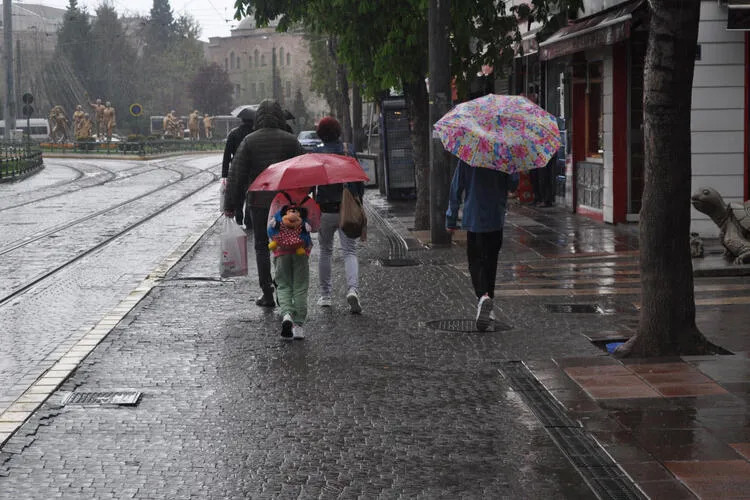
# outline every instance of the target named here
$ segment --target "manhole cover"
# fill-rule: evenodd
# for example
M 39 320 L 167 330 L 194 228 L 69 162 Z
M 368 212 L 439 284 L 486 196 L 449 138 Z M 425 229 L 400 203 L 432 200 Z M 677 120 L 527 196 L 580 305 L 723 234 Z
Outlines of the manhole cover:
M 603 310 L 596 304 L 545 304 L 544 307 L 548 312 L 557 313 L 578 313 L 601 314 Z
M 388 259 L 380 259 L 381 265 L 388 267 L 398 267 L 415 266 L 419 264 L 417 260 L 405 258 L 390 258 Z
M 478 332 L 476 325 L 476 321 L 473 319 L 449 319 L 445 320 L 438 320 L 426 322 L 426 327 L 437 330 L 453 332 Z M 506 331 L 512 329 L 512 326 L 501 322 L 496 321 L 485 331 L 488 332 Z
M 138 404 L 142 393 L 138 392 L 70 392 L 63 400 L 62 405 L 78 404 L 87 405 L 127 405 L 132 406 Z

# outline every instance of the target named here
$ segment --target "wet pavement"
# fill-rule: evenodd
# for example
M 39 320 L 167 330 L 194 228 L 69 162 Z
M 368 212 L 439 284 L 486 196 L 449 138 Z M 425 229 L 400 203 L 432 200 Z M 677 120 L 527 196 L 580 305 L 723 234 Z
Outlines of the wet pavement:
M 746 494 L 750 434 L 747 305 L 750 294 L 749 278 L 713 276 L 695 279 L 698 323 L 710 340 L 735 354 L 700 358 L 620 362 L 607 355 L 601 344 L 631 336 L 637 326 L 638 295 L 637 234 L 633 227 L 613 227 L 552 209 L 511 206 L 499 270 L 496 310 L 503 332 L 451 331 L 452 326 L 471 324 L 475 307 L 460 233 L 452 248 L 427 249 L 425 233 L 410 231 L 412 203 L 388 202 L 372 189 L 367 193 L 371 225 L 368 242 L 360 248 L 363 315 L 347 313 L 342 264 L 337 253 L 334 271 L 335 301 L 330 310 L 316 308 L 317 290 L 311 287 L 306 341 L 282 342 L 277 315 L 251 304 L 258 291 L 251 258 L 250 278 L 218 279 L 218 224 L 205 233 L 195 246 L 183 245 L 184 258 L 138 286 L 134 298 L 115 307 L 121 320 L 103 321 L 70 375 L 0 448 L 0 498 L 595 498 L 588 484 L 609 484 L 594 477 L 604 466 L 581 467 L 575 452 L 558 445 L 550 426 L 531 408 L 527 392 L 504 374 L 505 363 L 520 360 L 561 409 L 616 462 L 618 471 L 651 498 L 739 498 Z M 62 404 L 65 396 L 71 392 L 140 391 L 143 395 L 136 406 Z M 317 253 L 312 251 L 311 284 L 317 281 Z M 0 415 L 0 425 L 14 417 L 13 406 Z

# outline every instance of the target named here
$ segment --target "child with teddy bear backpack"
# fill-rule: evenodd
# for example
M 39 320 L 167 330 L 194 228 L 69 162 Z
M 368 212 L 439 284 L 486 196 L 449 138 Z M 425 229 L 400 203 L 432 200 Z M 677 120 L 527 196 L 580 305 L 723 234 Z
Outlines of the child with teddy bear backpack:
M 309 284 L 309 257 L 312 247 L 311 232 L 317 232 L 320 226 L 320 210 L 316 202 L 308 196 L 309 189 L 281 191 L 275 196 L 270 206 L 268 223 L 269 249 L 273 252 L 277 296 L 282 320 L 281 336 L 285 339 L 304 339 L 303 325 L 307 315 L 307 299 Z

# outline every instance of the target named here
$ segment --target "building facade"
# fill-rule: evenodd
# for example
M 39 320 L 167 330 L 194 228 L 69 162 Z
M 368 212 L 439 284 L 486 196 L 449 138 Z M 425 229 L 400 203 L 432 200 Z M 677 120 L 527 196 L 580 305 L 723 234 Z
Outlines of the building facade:
M 516 94 L 531 81 L 540 89 L 539 102 L 564 123 L 567 149 L 564 196 L 558 199 L 575 212 L 610 223 L 637 222 L 640 210 L 644 179 L 643 109 L 643 73 L 648 35 L 649 9 L 646 0 L 585 0 L 585 14 L 518 56 L 514 77 Z M 748 98 L 749 50 L 746 32 L 730 28 L 728 19 L 737 2 L 706 0 L 701 2 L 701 13 L 694 74 L 691 121 L 693 191 L 705 185 L 715 187 L 728 202 L 740 202 L 750 197 L 750 175 L 748 171 Z M 691 229 L 705 236 L 718 236 L 718 227 L 703 214 L 693 209 Z
M 310 89 L 310 55 L 308 43 L 302 31 L 276 32 L 275 27 L 257 28 L 251 16 L 242 21 L 229 37 L 210 37 L 207 52 L 209 60 L 218 64 L 226 70 L 234 87 L 233 97 L 236 105 L 249 104 L 257 104 L 265 98 L 275 98 L 287 109 L 292 109 L 298 92 L 300 93 L 308 114 L 308 123 L 298 123 L 300 127 L 310 128 L 315 121 L 329 112 L 325 100 Z

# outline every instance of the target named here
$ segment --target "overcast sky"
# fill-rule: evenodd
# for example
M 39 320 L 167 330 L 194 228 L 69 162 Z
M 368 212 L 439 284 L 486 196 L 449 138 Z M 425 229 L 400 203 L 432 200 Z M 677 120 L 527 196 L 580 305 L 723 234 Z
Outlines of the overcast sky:
M 200 38 L 207 41 L 210 36 L 229 36 L 231 28 L 235 27 L 239 21 L 233 20 L 234 10 L 234 0 L 169 0 L 175 18 L 183 14 L 191 15 L 200 25 L 202 29 Z M 153 0 L 108 0 L 119 14 L 136 14 L 148 15 L 153 4 Z M 61 8 L 66 8 L 69 0 L 27 0 L 21 3 L 40 4 Z M 89 12 L 93 13 L 102 0 L 78 0 L 79 7 L 86 7 Z

